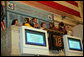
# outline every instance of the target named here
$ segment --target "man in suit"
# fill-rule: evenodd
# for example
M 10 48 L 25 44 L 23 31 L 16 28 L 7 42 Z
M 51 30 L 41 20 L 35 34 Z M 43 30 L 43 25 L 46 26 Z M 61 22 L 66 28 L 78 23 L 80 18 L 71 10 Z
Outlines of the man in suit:
M 40 28 L 40 26 L 37 22 L 37 19 L 35 18 L 33 18 L 31 24 L 32 27 L 36 28 Z

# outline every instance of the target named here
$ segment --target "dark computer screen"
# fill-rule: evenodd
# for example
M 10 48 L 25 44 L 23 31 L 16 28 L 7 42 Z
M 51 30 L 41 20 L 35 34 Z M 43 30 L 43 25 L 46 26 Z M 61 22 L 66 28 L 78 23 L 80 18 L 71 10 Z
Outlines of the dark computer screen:
M 82 51 L 81 41 L 78 39 L 68 38 L 69 49 L 72 50 Z
M 26 37 L 25 41 L 26 39 L 26 44 L 36 45 L 41 46 L 46 46 L 46 40 L 45 36 L 46 38 L 45 33 L 32 30 L 26 29 L 25 30 L 25 39 Z

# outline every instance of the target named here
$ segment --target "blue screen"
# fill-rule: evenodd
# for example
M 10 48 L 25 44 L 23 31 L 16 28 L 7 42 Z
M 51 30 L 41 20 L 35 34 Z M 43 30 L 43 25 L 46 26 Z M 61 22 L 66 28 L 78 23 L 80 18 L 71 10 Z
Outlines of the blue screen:
M 40 32 L 34 31 L 26 30 L 26 44 L 27 44 L 40 45 L 45 46 L 46 45 L 45 38 L 45 34 Z
M 82 50 L 81 45 L 81 44 L 80 40 L 70 39 L 72 38 L 68 39 L 69 47 L 69 49 L 76 50 Z

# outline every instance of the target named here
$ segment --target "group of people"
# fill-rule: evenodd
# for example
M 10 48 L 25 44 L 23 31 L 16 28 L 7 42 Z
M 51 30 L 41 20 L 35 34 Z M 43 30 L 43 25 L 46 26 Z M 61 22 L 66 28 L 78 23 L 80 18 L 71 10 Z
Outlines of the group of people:
M 22 23 L 21 26 L 25 26 L 33 28 L 41 29 L 45 30 L 43 29 L 46 29 L 46 23 L 45 22 L 41 22 L 41 24 L 40 26 L 37 22 L 37 18 L 33 18 L 31 23 L 31 20 L 29 18 L 25 18 L 25 22 L 27 23 Z M 47 29 L 55 30 L 64 31 L 64 34 L 67 34 L 68 26 L 65 26 L 63 22 L 60 22 L 58 26 L 58 28 L 56 28 L 53 22 L 50 22 L 49 24 L 49 28 Z M 12 21 L 12 25 L 14 25 L 18 26 L 18 19 L 16 19 Z

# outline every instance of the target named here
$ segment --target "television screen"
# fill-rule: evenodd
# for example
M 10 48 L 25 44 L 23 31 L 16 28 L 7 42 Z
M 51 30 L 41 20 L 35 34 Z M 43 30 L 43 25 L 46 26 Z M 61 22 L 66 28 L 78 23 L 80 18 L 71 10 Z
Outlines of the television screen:
M 80 40 L 71 38 L 68 38 L 69 49 L 71 50 L 75 50 L 82 51 L 81 42 Z
M 45 37 L 45 33 L 32 30 L 25 29 L 25 32 L 26 44 L 36 45 L 41 46 L 46 46 L 46 42 L 45 39 L 46 41 Z

